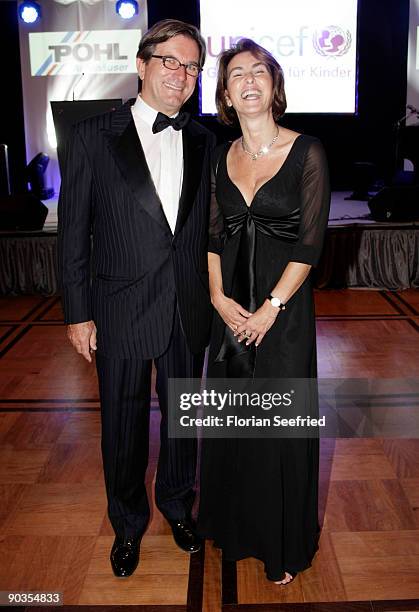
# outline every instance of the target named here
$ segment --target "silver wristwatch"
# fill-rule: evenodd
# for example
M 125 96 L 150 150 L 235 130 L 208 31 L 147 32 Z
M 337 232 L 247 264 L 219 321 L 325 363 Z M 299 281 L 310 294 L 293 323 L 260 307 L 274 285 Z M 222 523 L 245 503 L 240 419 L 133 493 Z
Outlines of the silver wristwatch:
M 279 311 L 285 310 L 285 306 L 279 298 L 275 297 L 270 294 L 267 299 L 269 300 L 272 306 L 279 309 Z

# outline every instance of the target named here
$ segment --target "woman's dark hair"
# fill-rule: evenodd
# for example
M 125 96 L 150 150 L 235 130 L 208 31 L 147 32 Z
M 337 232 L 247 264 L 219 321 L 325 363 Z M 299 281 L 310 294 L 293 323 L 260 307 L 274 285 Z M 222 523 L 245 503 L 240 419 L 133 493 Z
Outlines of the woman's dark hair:
M 239 40 L 235 46 L 222 52 L 219 56 L 218 61 L 218 72 L 215 98 L 219 121 L 230 126 L 235 125 L 238 121 L 236 112 L 233 107 L 228 106 L 226 101 L 225 92 L 227 88 L 228 72 L 228 65 L 233 58 L 240 53 L 245 52 L 249 52 L 253 54 L 255 58 L 266 65 L 273 79 L 273 90 L 272 111 L 275 122 L 284 114 L 287 105 L 284 87 L 284 76 L 282 68 L 273 56 L 265 49 L 251 39 L 244 38 Z
M 202 69 L 204 64 L 206 55 L 206 47 L 205 42 L 198 29 L 194 26 L 185 22 L 173 19 L 166 19 L 158 22 L 151 27 L 144 35 L 140 41 L 136 57 L 140 58 L 146 62 L 149 61 L 155 50 L 156 45 L 166 41 L 176 36 L 181 35 L 189 37 L 197 43 L 199 50 L 199 64 Z

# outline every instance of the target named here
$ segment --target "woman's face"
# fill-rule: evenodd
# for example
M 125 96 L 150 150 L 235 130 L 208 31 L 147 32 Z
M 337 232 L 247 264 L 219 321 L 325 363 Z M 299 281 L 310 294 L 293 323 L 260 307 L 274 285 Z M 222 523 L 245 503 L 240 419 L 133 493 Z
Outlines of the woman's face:
M 233 106 L 239 116 L 256 116 L 270 109 L 272 105 L 273 93 L 273 80 L 270 72 L 266 64 L 257 59 L 251 52 L 247 51 L 238 54 L 231 60 L 227 67 L 227 88 L 225 93 L 227 104 Z

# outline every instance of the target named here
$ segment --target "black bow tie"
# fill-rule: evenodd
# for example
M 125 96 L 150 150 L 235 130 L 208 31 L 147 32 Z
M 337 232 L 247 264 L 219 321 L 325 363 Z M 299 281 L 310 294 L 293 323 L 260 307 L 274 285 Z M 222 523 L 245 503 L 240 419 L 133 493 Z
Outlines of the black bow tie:
M 164 114 L 159 111 L 158 113 L 152 127 L 152 131 L 154 134 L 159 132 L 170 126 L 175 130 L 181 130 L 186 126 L 190 119 L 190 114 L 187 112 L 180 112 L 175 118 L 171 118 Z

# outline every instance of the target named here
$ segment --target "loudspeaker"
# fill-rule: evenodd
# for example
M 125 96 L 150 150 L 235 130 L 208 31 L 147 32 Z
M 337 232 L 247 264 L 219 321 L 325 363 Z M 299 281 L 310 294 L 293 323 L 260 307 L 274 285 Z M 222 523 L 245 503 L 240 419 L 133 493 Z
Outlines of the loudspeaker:
M 406 222 L 419 220 L 419 186 L 395 186 L 393 187 L 385 187 L 369 200 L 368 204 L 372 217 L 375 221 Z
M 27 194 L 16 195 L 0 198 L 0 230 L 5 231 L 21 230 L 32 231 L 42 230 L 48 213 L 48 208 L 42 203 L 40 199 L 29 193 Z

